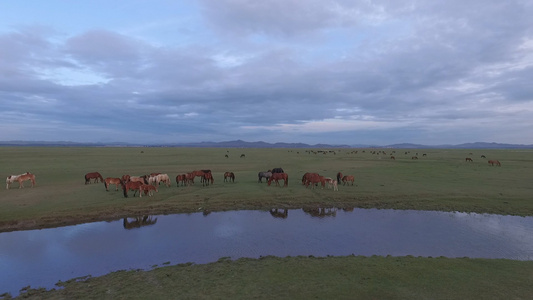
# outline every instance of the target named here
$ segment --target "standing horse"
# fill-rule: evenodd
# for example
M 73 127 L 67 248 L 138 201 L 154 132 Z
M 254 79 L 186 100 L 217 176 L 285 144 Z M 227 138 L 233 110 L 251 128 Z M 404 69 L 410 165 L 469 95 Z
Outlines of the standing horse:
M 342 178 L 343 185 L 345 185 L 350 182 L 353 184 L 351 184 L 353 187 L 354 183 L 354 176 L 350 175 L 347 175 Z
M 113 178 L 109 177 L 104 180 L 104 183 L 106 191 L 109 191 L 109 185 L 114 184 L 116 185 L 116 191 L 118 191 L 118 186 L 120 185 L 118 184 L 123 185 L 123 181 L 119 178 Z
M 325 186 L 325 178 L 316 173 L 311 173 L 307 176 L 305 186 L 306 184 L 306 189 L 311 183 L 313 190 L 317 184 L 318 186 L 318 183 L 321 183 L 323 189 Z
M 129 190 L 133 190 L 134 192 L 134 198 L 138 190 L 140 194 L 140 188 L 144 183 L 136 181 L 128 181 L 130 182 L 123 183 L 122 187 L 123 189 L 124 197 L 128 197 L 128 192 Z
M 150 196 L 150 197 L 155 194 L 154 193 L 153 191 L 158 192 L 157 188 L 158 187 L 150 184 L 143 184 L 139 186 L 139 197 L 142 197 L 142 192 L 144 192 L 144 194 Z
M 472 158 L 468 157 L 466 159 L 465 157 L 465 162 L 473 162 Z
M 233 172 L 225 172 L 224 175 L 224 182 L 231 182 L 229 181 L 234 182 L 235 178 L 235 176 Z
M 91 183 L 91 179 L 94 179 L 94 183 L 98 183 L 100 179 L 100 182 L 104 182 L 104 180 L 101 174 L 97 172 L 90 172 L 92 173 L 87 173 L 85 176 L 85 184 Z
M 275 173 L 284 173 L 284 170 L 281 168 L 275 168 L 273 169 L 272 170 L 273 175 Z
M 211 172 L 205 172 L 202 178 L 202 184 L 203 186 L 207 186 L 214 183 L 214 180 Z
M 273 173 L 271 177 L 268 180 L 267 184 L 270 186 L 273 179 L 275 181 L 277 186 L 279 186 L 279 179 L 284 180 L 284 187 L 288 186 L 288 174 L 286 173 Z
M 177 175 L 176 178 L 177 187 L 179 187 L 181 182 L 182 187 L 183 186 L 184 186 L 186 182 L 186 175 L 184 174 L 180 174 L 182 175 Z
M 26 172 L 26 173 L 18 175 L 11 175 L 6 178 L 6 189 L 9 189 L 10 184 L 16 181 L 19 183 L 19 189 L 24 187 L 24 181 L 31 181 L 32 185 L 30 186 L 33 188 L 35 184 L 35 175 L 29 172 Z
M 489 160 L 488 163 L 489 165 L 494 166 L 494 165 L 501 166 L 501 163 L 497 160 Z
M 343 177 L 343 174 L 340 172 L 338 172 L 337 175 L 337 183 L 340 184 Z
M 201 179 L 202 184 L 203 182 L 204 174 L 207 173 L 211 173 L 211 170 L 196 170 L 192 172 L 191 172 L 194 176 L 195 177 L 200 177 Z M 194 184 L 194 179 L 193 182 Z
M 172 186 L 171 185 L 171 182 L 169 176 L 166 174 L 161 174 L 159 173 L 155 175 L 153 174 L 148 177 L 148 184 L 149 184 L 157 186 L 162 182 L 168 187 Z
M 269 169 L 269 171 L 263 172 L 259 172 L 258 175 L 258 182 L 261 183 L 262 183 L 262 178 L 264 178 L 268 180 L 269 180 L 272 175 L 272 173 Z

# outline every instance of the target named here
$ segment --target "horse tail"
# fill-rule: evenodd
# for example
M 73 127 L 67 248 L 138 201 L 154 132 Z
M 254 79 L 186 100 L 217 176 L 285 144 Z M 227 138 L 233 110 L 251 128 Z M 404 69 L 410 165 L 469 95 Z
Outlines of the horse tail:
M 108 183 L 105 179 L 104 181 L 104 185 L 107 192 L 108 190 Z
M 85 184 L 87 184 L 89 180 L 87 175 L 84 176 L 85 182 Z
M 124 197 L 128 197 L 128 188 L 126 184 L 125 184 L 121 187 L 123 187 L 123 191 Z

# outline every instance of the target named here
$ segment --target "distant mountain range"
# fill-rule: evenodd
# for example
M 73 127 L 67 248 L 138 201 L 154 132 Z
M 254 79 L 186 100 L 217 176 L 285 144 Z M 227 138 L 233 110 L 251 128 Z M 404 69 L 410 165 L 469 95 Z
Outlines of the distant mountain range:
M 533 149 L 533 145 L 494 143 L 478 142 L 453 145 L 448 144 L 438 145 L 427 145 L 407 143 L 384 145 L 368 145 L 360 144 L 354 145 L 316 144 L 312 145 L 303 143 L 269 143 L 260 141 L 254 142 L 248 142 L 240 140 L 235 141 L 213 142 L 185 143 L 138 144 L 117 142 L 103 143 L 83 143 L 64 141 L 57 141 L 53 142 L 45 141 L 0 141 L 0 146 L 30 146 L 53 147 L 200 147 L 223 148 L 323 148 L 385 148 L 408 149 Z

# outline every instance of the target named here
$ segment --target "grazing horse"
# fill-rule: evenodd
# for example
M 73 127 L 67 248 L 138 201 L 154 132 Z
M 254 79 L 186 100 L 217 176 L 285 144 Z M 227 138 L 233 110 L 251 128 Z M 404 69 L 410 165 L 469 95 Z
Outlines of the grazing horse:
M 123 183 L 122 187 L 123 189 L 124 197 L 128 197 L 128 192 L 129 190 L 133 190 L 134 192 L 134 198 L 138 190 L 140 194 L 140 187 L 144 184 L 143 182 L 133 181 L 128 181 L 130 182 Z
M 180 182 L 182 186 L 184 186 L 186 182 L 186 174 L 180 174 L 182 175 L 177 175 L 176 178 L 177 188 L 178 186 L 179 188 Z
M 465 162 L 470 162 L 468 161 L 473 162 L 472 158 L 468 157 L 466 159 L 465 157 Z
M 124 176 L 123 175 L 123 181 L 126 182 L 139 182 L 143 184 L 149 184 L 148 180 L 146 175 L 140 176 L 134 176 L 124 175 L 127 176 L 128 176 L 128 179 L 126 180 L 124 180 Z
M 494 165 L 501 166 L 501 163 L 497 160 L 489 160 L 488 163 L 489 165 L 494 166 Z
M 191 172 L 192 173 L 187 173 L 185 174 L 186 178 L 186 182 L 189 187 L 192 184 L 194 184 L 195 175 Z
M 145 195 L 152 196 L 154 195 L 154 191 L 157 192 L 158 192 L 157 188 L 158 187 L 150 184 L 143 184 L 139 186 L 139 197 L 142 197 L 142 193 L 143 191 Z
M 168 175 L 166 174 L 162 174 L 158 173 L 157 175 L 151 175 L 148 179 L 148 184 L 159 186 L 160 182 L 166 183 L 164 184 L 168 187 L 172 186 L 171 185 L 171 181 Z
M 354 176 L 352 175 L 347 175 L 342 178 L 343 185 L 345 185 L 350 182 L 353 184 L 351 184 L 353 187 L 354 183 Z
M 306 188 L 311 184 L 312 184 L 313 190 L 316 184 L 321 183 L 323 189 L 325 186 L 325 178 L 316 173 L 309 173 L 309 174 L 306 178 L 306 184 L 305 182 Z
M 229 181 L 234 182 L 235 178 L 235 176 L 233 172 L 225 172 L 224 175 L 224 182 L 231 182 Z
M 201 179 L 202 184 L 203 182 L 205 172 L 206 173 L 211 173 L 211 170 L 196 170 L 192 172 L 191 172 L 194 176 L 195 177 L 200 177 Z M 193 182 L 191 183 L 194 183 L 194 179 Z
M 202 184 L 203 186 L 207 186 L 214 183 L 214 180 L 211 172 L 205 172 L 203 175 L 202 180 Z
M 328 189 L 334 188 L 333 189 L 334 191 L 338 191 L 338 186 L 337 181 L 332 179 L 332 178 L 327 177 L 326 179 L 325 177 L 325 182 L 328 183 Z
M 35 184 L 35 175 L 29 172 L 26 172 L 26 173 L 18 175 L 11 175 L 6 178 L 6 189 L 9 189 L 10 184 L 16 181 L 19 183 L 19 189 L 24 187 L 24 181 L 31 181 L 32 185 L 30 186 L 33 188 Z
M 245 156 L 245 154 L 241 154 L 240 157 L 240 158 L 244 158 Z
M 390 159 L 395 160 L 395 157 L 391 155 Z
M 93 172 L 91 173 L 87 173 L 85 176 L 85 184 L 91 183 L 91 179 L 94 179 L 94 183 L 98 183 L 100 179 L 100 182 L 104 182 L 104 180 L 101 174 L 97 172 Z
M 340 185 L 343 175 L 341 172 L 338 172 L 337 175 L 337 183 L 339 183 Z
M 266 178 L 268 181 L 272 175 L 272 173 L 269 169 L 269 171 L 263 172 L 259 172 L 258 175 L 258 182 L 261 183 L 262 183 L 262 178 Z
M 104 180 L 104 183 L 106 191 L 109 191 L 109 185 L 114 184 L 116 185 L 116 190 L 114 191 L 118 191 L 118 187 L 120 183 L 121 187 L 123 185 L 123 181 L 119 178 L 113 178 L 109 177 Z
M 279 181 L 280 179 L 284 180 L 284 187 L 288 186 L 288 174 L 286 173 L 273 173 L 271 177 L 268 180 L 267 184 L 270 186 L 273 179 L 275 181 L 277 186 L 279 186 Z

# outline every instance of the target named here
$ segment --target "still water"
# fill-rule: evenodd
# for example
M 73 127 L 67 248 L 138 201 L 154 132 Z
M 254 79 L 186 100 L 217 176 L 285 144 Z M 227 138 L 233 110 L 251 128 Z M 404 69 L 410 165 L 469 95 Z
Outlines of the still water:
M 239 211 L 154 216 L 106 222 L 99 222 L 58 228 L 0 233 L 0 293 L 9 292 L 15 297 L 24 286 L 54 288 L 56 282 L 88 275 L 99 276 L 116 270 L 139 269 L 149 269 L 156 265 L 186 263 L 184 262 L 206 263 L 215 261 L 222 257 L 240 258 L 272 255 L 281 257 L 304 255 L 322 256 L 331 255 L 433 256 L 484 258 L 504 258 L 518 260 L 533 260 L 533 217 L 525 217 L 441 212 L 358 209 L 347 211 L 332 209 L 315 210 Z

